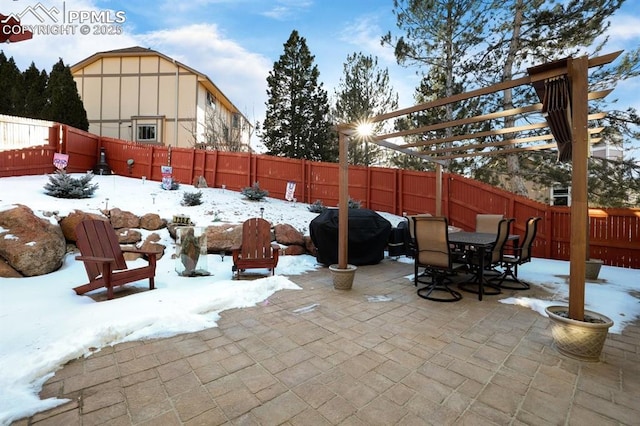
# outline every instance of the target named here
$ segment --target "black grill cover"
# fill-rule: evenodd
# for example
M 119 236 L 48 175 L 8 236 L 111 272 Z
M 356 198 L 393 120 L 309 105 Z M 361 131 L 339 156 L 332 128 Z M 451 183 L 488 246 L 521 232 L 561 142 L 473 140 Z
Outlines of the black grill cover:
M 349 209 L 348 216 L 348 264 L 357 265 L 378 264 L 384 257 L 384 251 L 388 241 L 391 230 L 391 223 L 376 212 L 368 209 Z M 309 230 L 311 239 L 317 250 L 317 261 L 322 264 L 329 265 L 338 263 L 338 220 L 339 213 L 338 209 L 327 209 L 310 222 Z

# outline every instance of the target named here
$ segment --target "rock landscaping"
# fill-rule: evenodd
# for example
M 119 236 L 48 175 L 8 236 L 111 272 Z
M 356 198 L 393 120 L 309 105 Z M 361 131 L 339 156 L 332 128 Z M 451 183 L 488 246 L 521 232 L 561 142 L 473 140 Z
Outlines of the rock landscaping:
M 103 210 L 101 215 L 77 210 L 64 217 L 58 217 L 56 212 L 43 212 L 44 218 L 38 216 L 27 206 L 17 205 L 13 208 L 0 211 L 0 277 L 8 278 L 27 277 L 47 274 L 61 267 L 65 254 L 76 252 L 76 241 L 75 228 L 78 223 L 87 218 L 96 218 L 109 221 L 116 231 L 121 245 L 133 245 L 158 252 L 158 259 L 164 255 L 167 247 L 160 242 L 162 238 L 158 231 L 166 228 L 175 242 L 176 236 L 176 228 L 184 224 L 175 224 L 155 214 L 136 215 L 118 208 Z M 282 255 L 297 255 L 314 253 L 315 249 L 309 236 L 305 236 L 289 224 L 276 224 L 272 229 L 273 240 L 282 246 Z M 207 254 L 229 253 L 232 246 L 242 241 L 242 224 L 227 223 L 207 226 Z M 126 254 L 127 260 L 135 260 L 136 255 Z

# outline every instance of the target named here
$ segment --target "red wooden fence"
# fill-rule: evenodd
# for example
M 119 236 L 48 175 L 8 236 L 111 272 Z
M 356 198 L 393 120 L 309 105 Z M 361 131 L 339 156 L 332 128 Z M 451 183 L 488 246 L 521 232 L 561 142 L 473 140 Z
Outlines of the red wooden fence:
M 115 174 L 161 181 L 161 165 L 172 165 L 174 179 L 183 184 L 192 184 L 197 177 L 204 176 L 209 187 L 223 187 L 238 191 L 257 182 L 275 198 L 284 199 L 287 182 L 296 182 L 295 196 L 299 202 L 312 203 L 320 199 L 325 206 L 336 206 L 338 202 L 338 164 L 299 160 L 248 153 L 209 151 L 142 144 L 102 137 L 64 126 L 62 142 L 59 141 L 59 126 L 51 127 L 49 145 L 13 151 L 0 151 L 0 177 L 50 173 L 54 170 L 52 162 L 54 151 L 69 154 L 68 172 L 85 172 L 93 169 L 98 160 L 101 147 L 105 150 L 107 162 Z M 533 216 L 541 217 L 534 249 L 534 256 L 562 260 L 569 260 L 570 212 L 569 207 L 552 207 L 461 176 L 444 173 L 443 178 L 443 198 L 442 211 L 453 225 L 469 230 L 475 228 L 475 216 L 479 213 L 499 213 L 515 219 L 513 232 L 523 236 L 525 220 Z M 349 197 L 361 202 L 362 207 L 399 215 L 435 211 L 435 173 L 373 167 L 351 166 L 349 170 Z M 590 209 L 589 250 L 591 257 L 601 259 L 608 265 L 635 268 L 640 268 L 640 209 Z

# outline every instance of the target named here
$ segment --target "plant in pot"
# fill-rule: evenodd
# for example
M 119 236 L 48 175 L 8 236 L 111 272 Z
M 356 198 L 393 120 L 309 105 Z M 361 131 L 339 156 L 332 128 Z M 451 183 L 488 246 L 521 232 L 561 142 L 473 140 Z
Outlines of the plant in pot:
M 558 138 L 552 127 L 552 132 L 558 144 L 559 157 L 572 162 L 571 178 L 572 182 L 571 227 L 569 301 L 568 306 L 549 306 L 545 310 L 551 321 L 553 342 L 559 352 L 570 357 L 587 361 L 599 361 L 609 328 L 613 325 L 613 321 L 604 315 L 584 309 L 585 297 L 586 263 L 589 259 L 588 250 L 588 218 L 587 164 L 589 140 L 588 127 L 588 58 L 584 56 L 576 59 L 567 59 L 568 78 L 562 78 L 547 82 L 546 85 L 558 84 L 562 86 L 559 91 L 566 102 L 564 109 L 559 112 L 570 138 Z M 571 122 L 566 121 L 568 112 L 571 117 Z
M 544 309 L 552 322 L 552 334 L 555 347 L 560 353 L 576 359 L 587 361 L 599 361 L 600 357 L 609 329 L 613 325 L 613 321 L 605 315 L 584 309 L 585 280 L 596 280 L 603 262 L 598 259 L 591 259 L 589 255 L 589 246 L 588 242 L 589 232 L 587 231 L 584 244 L 585 250 L 585 263 L 582 271 L 571 262 L 570 273 L 569 306 L 550 306 Z M 573 242 L 575 236 L 572 235 L 572 253 L 574 249 Z

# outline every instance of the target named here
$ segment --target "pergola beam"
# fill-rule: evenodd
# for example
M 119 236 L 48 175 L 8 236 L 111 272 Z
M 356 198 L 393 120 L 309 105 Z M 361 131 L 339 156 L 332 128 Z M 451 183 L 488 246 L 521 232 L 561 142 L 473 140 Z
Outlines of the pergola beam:
M 426 151 L 425 155 L 430 155 L 430 161 L 439 159 L 442 160 L 453 158 L 458 158 L 458 156 L 452 157 L 432 156 L 436 154 L 461 151 L 467 152 L 471 150 L 481 150 L 490 147 L 495 147 L 513 145 L 524 143 L 528 143 L 543 140 L 548 140 L 553 139 L 553 134 L 544 134 L 542 135 L 530 136 L 526 137 L 509 139 L 495 142 L 468 144 Z M 432 140 L 422 145 L 413 144 L 395 145 L 397 147 L 403 148 L 419 146 L 435 145 L 446 141 L 444 139 Z M 605 128 L 603 127 L 588 129 L 589 134 L 598 134 Z M 556 144 L 551 144 L 547 145 L 538 145 L 539 149 L 548 149 L 556 146 Z M 531 150 L 530 146 L 522 147 L 522 150 Z M 509 152 L 518 152 L 519 148 L 515 148 Z M 407 153 L 413 155 L 416 151 Z M 388 145 L 378 145 L 390 147 L 396 149 Z M 516 133 L 514 132 L 505 132 L 503 133 Z M 464 137 L 469 135 L 461 135 Z M 546 127 L 546 125 L 541 127 Z
M 385 135 L 376 136 L 372 139 L 383 139 L 396 137 L 400 137 L 413 134 L 417 132 L 424 133 L 431 131 L 439 130 L 451 127 L 460 126 L 516 115 L 530 113 L 539 111 L 543 108 L 541 103 L 535 104 L 523 107 L 515 108 L 503 111 L 499 111 L 487 114 L 475 116 L 448 122 L 444 122 L 412 129 L 392 133 Z

